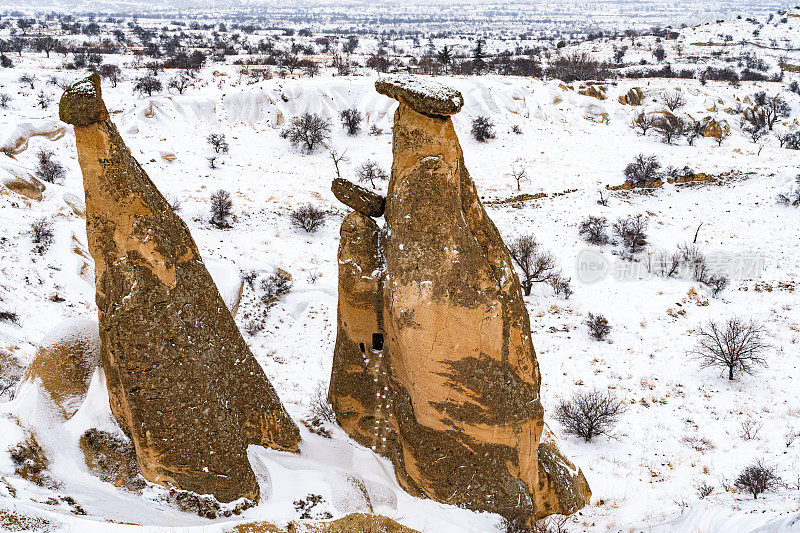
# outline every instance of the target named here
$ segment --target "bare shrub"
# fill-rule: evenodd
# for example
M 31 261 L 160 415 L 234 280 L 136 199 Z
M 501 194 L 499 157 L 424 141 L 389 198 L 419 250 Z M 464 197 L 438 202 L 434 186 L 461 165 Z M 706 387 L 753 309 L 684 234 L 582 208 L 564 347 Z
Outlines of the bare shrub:
M 705 256 L 696 245 L 685 243 L 678 246 L 678 251 L 681 255 L 682 261 L 692 277 L 696 281 L 704 283 L 707 281 L 709 274 L 709 267 Z
M 664 104 L 670 111 L 674 111 L 682 107 L 686 104 L 685 99 L 681 91 L 676 90 L 671 91 L 663 92 L 661 99 Z
M 357 135 L 360 132 L 363 119 L 362 113 L 355 108 L 350 108 L 342 111 L 340 115 L 343 127 L 344 127 L 348 135 L 353 136 Z
M 660 251 L 656 260 L 656 265 L 657 273 L 666 278 L 672 277 L 678 273 L 682 262 L 682 256 L 678 251 L 671 254 L 665 251 Z
M 768 465 L 761 460 L 758 460 L 747 467 L 738 475 L 734 481 L 734 486 L 741 490 L 745 490 L 751 494 L 757 499 L 758 495 L 770 490 L 774 490 L 780 487 L 782 483 L 780 478 L 777 474 L 774 466 Z
M 207 142 L 212 146 L 217 154 L 222 153 L 228 153 L 229 149 L 229 145 L 227 142 L 224 134 L 219 134 L 215 133 L 211 134 L 207 137 Z
M 642 135 L 646 135 L 648 130 L 652 128 L 653 124 L 653 120 L 646 112 L 642 111 L 641 113 L 637 114 L 632 123 L 634 129 L 639 129 Z
M 0 108 L 5 109 L 9 108 L 8 107 L 9 102 L 11 102 L 12 98 L 6 93 L 0 93 Z
M 36 152 L 37 161 L 37 165 L 34 171 L 35 176 L 41 180 L 50 183 L 60 183 L 66 175 L 66 170 L 63 165 L 53 159 L 55 152 L 45 149 L 41 149 Z
M 310 406 L 310 413 L 312 416 L 327 422 L 335 422 L 335 414 L 331 405 L 328 401 L 328 393 L 327 389 L 323 383 L 320 383 L 315 390 L 311 399 Z
M 740 436 L 745 440 L 753 440 L 757 437 L 758 433 L 762 428 L 762 424 L 757 422 L 749 418 L 741 423 L 741 431 Z
M 580 222 L 579 233 L 589 244 L 601 245 L 609 242 L 609 238 L 606 232 L 608 224 L 606 217 L 590 216 Z
M 615 235 L 619 237 L 623 246 L 632 254 L 640 251 L 647 243 L 647 237 L 646 233 L 647 225 L 647 220 L 641 215 L 638 215 L 625 218 L 618 218 L 616 222 L 612 225 L 612 229 Z
M 8 322 L 13 323 L 19 325 L 19 316 L 17 312 L 4 309 L 0 310 L 0 322 Z
M 210 201 L 210 207 L 212 216 L 211 223 L 219 228 L 229 228 L 230 224 L 228 220 L 232 214 L 232 206 L 233 204 L 230 195 L 227 191 L 221 189 L 212 194 Z
M 634 161 L 627 165 L 624 171 L 625 176 L 632 184 L 637 185 L 655 181 L 661 178 L 660 168 L 661 164 L 655 155 L 646 156 L 642 153 L 635 157 Z
M 268 305 L 275 302 L 279 298 L 290 290 L 292 286 L 291 279 L 281 271 L 279 270 L 267 278 L 262 279 L 260 286 L 262 292 L 261 301 Z
M 705 481 L 700 483 L 697 487 L 697 492 L 700 499 L 704 499 L 705 498 L 713 493 L 714 487 L 708 484 Z
M 593 338 L 598 341 L 604 340 L 610 332 L 611 328 L 606 318 L 601 314 L 594 315 L 594 314 L 590 312 L 587 318 L 586 323 L 589 329 L 590 335 Z
M 780 205 L 796 207 L 800 206 L 800 174 L 798 174 L 795 179 L 795 184 L 789 192 L 785 193 L 781 193 L 777 196 L 777 200 Z
M 477 116 L 472 122 L 471 132 L 474 138 L 479 142 L 484 142 L 495 138 L 494 125 L 492 121 L 487 116 Z
M 290 219 L 293 226 L 303 229 L 308 233 L 313 233 L 324 224 L 328 214 L 323 210 L 315 206 L 309 204 L 300 207 L 292 211 L 290 215 Z
M 54 222 L 47 217 L 40 217 L 30 224 L 28 232 L 31 237 L 32 241 L 35 245 L 34 251 L 42 256 L 45 253 L 52 243 L 54 236 Z
M 287 129 L 283 131 L 281 135 L 289 140 L 293 146 L 300 146 L 306 153 L 311 153 L 320 145 L 330 138 L 331 125 L 330 120 L 319 115 L 306 112 L 299 116 L 292 119 L 291 123 Z
M 561 401 L 555 411 L 554 418 L 564 426 L 566 432 L 582 438 L 587 442 L 600 435 L 609 435 L 625 410 L 625 405 L 610 392 L 592 391 L 576 392 L 571 399 Z
M 548 278 L 547 282 L 553 290 L 555 295 L 564 297 L 567 300 L 573 293 L 570 282 L 572 278 L 564 278 L 560 271 Z
M 358 168 L 356 172 L 359 182 L 369 182 L 372 188 L 376 188 L 375 182 L 376 180 L 383 181 L 388 180 L 389 176 L 375 161 L 369 160 L 366 161 Z
M 713 297 L 716 297 L 729 285 L 729 280 L 726 276 L 722 275 L 713 275 L 708 278 L 706 282 L 711 289 Z
M 719 367 L 728 370 L 728 380 L 734 380 L 737 373 L 752 374 L 757 366 L 767 366 L 763 355 L 770 346 L 763 340 L 766 331 L 757 321 L 733 317 L 722 323 L 712 321 L 699 329 L 699 342 L 697 347 L 690 352 L 698 358 L 702 367 Z

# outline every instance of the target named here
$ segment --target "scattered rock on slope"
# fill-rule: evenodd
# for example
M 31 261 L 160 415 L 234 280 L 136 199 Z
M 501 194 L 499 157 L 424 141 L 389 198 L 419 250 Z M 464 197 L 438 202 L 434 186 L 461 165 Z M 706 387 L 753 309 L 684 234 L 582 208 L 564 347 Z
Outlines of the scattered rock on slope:
M 559 453 L 552 438 L 543 438 L 543 412 L 539 398 L 540 376 L 531 338 L 529 318 L 509 254 L 498 231 L 485 212 L 467 170 L 450 116 L 464 103 L 460 94 L 439 84 L 404 77 L 380 79 L 376 90 L 399 100 L 393 135 L 393 163 L 383 231 L 368 217 L 354 211 L 343 220 L 339 253 L 340 274 L 338 327 L 330 394 L 340 424 L 354 439 L 393 460 L 399 482 L 411 493 L 454 505 L 506 514 L 522 510 L 539 517 L 554 513 L 570 514 L 587 504 L 591 493 L 582 473 Z
M 76 142 L 84 181 L 88 243 L 95 264 L 96 300 L 99 312 L 102 365 L 105 371 L 112 411 L 120 425 L 133 442 L 140 471 L 149 481 L 213 496 L 226 503 L 242 497 L 257 499 L 259 488 L 246 456 L 247 445 L 256 444 L 296 452 L 300 433 L 244 341 L 203 262 L 185 223 L 178 217 L 125 146 L 102 101 L 99 77 L 96 73 L 66 89 L 60 103 L 60 119 L 75 126 Z

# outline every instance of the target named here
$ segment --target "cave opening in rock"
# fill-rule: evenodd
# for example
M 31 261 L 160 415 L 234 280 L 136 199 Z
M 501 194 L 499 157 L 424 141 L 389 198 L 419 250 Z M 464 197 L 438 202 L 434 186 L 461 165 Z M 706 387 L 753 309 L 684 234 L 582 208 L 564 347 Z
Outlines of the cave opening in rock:
M 384 337 L 382 333 L 372 333 L 372 350 L 377 351 L 383 350 L 384 342 Z

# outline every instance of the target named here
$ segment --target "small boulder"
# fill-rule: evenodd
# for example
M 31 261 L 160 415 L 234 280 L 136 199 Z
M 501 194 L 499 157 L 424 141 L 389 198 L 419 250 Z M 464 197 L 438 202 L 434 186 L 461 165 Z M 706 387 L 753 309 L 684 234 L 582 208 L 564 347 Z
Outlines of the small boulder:
M 132 491 L 137 491 L 146 487 L 146 483 L 140 475 L 136 460 L 136 454 L 132 442 L 127 438 L 93 428 L 86 431 L 79 439 L 79 446 L 84 455 L 86 464 L 90 471 L 104 481 Z
M 579 94 L 586 96 L 592 97 L 601 100 L 606 100 L 607 98 L 606 94 L 603 88 L 594 86 L 590 86 L 585 89 L 579 90 Z
M 100 341 L 97 321 L 82 319 L 71 319 L 60 323 L 43 338 L 34 359 L 27 368 L 23 379 L 31 381 L 40 379 L 43 388 L 53 400 L 62 416 L 67 419 L 76 413 L 85 399 L 94 370 L 100 365 Z
M 372 217 L 379 217 L 384 214 L 385 206 L 385 197 L 353 183 L 348 180 L 341 178 L 337 178 L 332 181 L 331 190 L 336 198 L 343 203 L 354 210 L 364 215 Z
M 0 183 L 8 189 L 15 193 L 36 201 L 41 201 L 46 187 L 46 185 L 32 175 L 14 171 L 9 170 L 9 175 L 0 179 Z
M 626 94 L 620 97 L 620 103 L 622 103 L 633 106 L 639 106 L 643 105 L 645 99 L 645 95 L 642 89 L 638 87 L 634 87 L 629 90 Z

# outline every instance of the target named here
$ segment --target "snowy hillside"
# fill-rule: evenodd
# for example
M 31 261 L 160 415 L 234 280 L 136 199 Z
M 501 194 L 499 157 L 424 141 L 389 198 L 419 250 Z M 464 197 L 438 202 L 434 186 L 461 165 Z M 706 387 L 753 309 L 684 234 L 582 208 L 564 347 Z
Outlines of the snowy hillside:
M 574 291 L 568 299 L 540 283 L 526 299 L 540 369 L 545 420 L 561 441 L 561 451 L 581 467 L 592 489 L 592 503 L 567 520 L 567 531 L 800 531 L 800 394 L 800 310 L 798 306 L 800 210 L 776 201 L 800 188 L 800 150 L 787 148 L 777 137 L 800 130 L 800 95 L 788 88 L 797 75 L 787 68 L 784 82 L 620 78 L 601 83 L 604 100 L 585 94 L 590 84 L 500 75 L 437 77 L 464 94 L 464 109 L 453 118 L 468 168 L 487 211 L 507 243 L 529 233 L 551 255 Z M 30 530 L 87 531 L 228 531 L 247 521 L 263 520 L 283 526 L 300 517 L 294 502 L 315 493 L 324 497 L 314 513 L 338 518 L 352 512 L 375 512 L 424 533 L 495 532 L 501 518 L 411 497 L 399 487 L 390 462 L 353 442 L 335 423 L 325 423 L 330 439 L 306 428 L 318 390 L 327 388 L 336 333 L 338 227 L 348 210 L 329 191 L 337 171 L 327 149 L 303 153 L 281 134 L 293 118 L 310 111 L 332 121 L 330 147 L 347 156 L 338 165 L 342 177 L 356 181 L 358 167 L 371 160 L 388 173 L 392 160 L 391 132 L 396 102 L 374 91 L 375 74 L 333 76 L 331 68 L 312 79 L 295 75 L 254 82 L 239 66 L 221 62 L 204 67 L 184 93 L 137 94 L 131 55 L 109 58 L 130 72 L 115 87 L 104 79 L 103 95 L 112 119 L 136 159 L 186 223 L 230 308 L 246 278 L 235 321 L 302 434 L 299 455 L 250 446 L 250 459 L 262 490 L 262 503 L 236 516 L 211 520 L 181 510 L 155 484 L 133 493 L 89 473 L 77 442 L 90 427 L 121 433 L 111 415 L 102 371 L 93 374 L 87 402 L 66 422 L 57 421 L 38 389 L 27 382 L 2 394 L 0 409 L 0 525 L 13 531 L 4 518 L 20 512 Z M 53 328 L 66 320 L 97 319 L 93 269 L 83 216 L 83 185 L 72 127 L 58 121 L 57 100 L 62 91 L 46 79 L 71 80 L 77 72 L 62 69 L 62 57 L 26 54 L 0 72 L 0 92 L 11 97 L 0 113 L 0 244 L 0 361 L 19 376 Z M 693 353 L 702 324 L 735 316 L 758 321 L 765 329 L 767 365 L 730 382 L 718 368 L 703 368 Z M 681 30 L 684 59 L 697 43 L 739 42 L 778 70 L 780 59 L 798 64 L 800 17 L 778 25 L 740 20 Z M 591 389 L 613 392 L 626 406 L 614 431 L 588 442 L 568 433 L 552 416 L 561 400 Z M 610 221 L 641 214 L 646 221 L 646 245 L 632 261 L 620 244 L 589 245 L 578 232 L 581 221 L 592 214 Z M 702 124 L 717 123 L 727 134 L 666 143 L 654 129 L 644 133 L 632 127 L 637 116 L 665 116 L 665 95 L 679 94 L 684 102 L 670 113 Z M 659 258 L 693 242 L 729 284 L 719 293 L 689 276 L 659 276 Z M 35 428 L 49 459 L 48 482 L 40 486 L 19 477 L 8 451 L 25 439 L 24 427 Z M 663 170 L 691 168 L 698 181 L 665 180 L 656 187 L 625 187 L 625 168 L 640 154 L 656 156 Z M 761 91 L 784 98 L 790 111 L 754 142 L 742 117 Z M 774 466 L 783 484 L 755 498 L 733 486 L 741 470 L 759 459 Z M 32 181 L 42 148 L 66 168 L 64 180 L 45 184 L 40 201 L 12 190 Z M 209 197 L 220 188 L 230 192 L 234 204 L 230 229 L 211 224 Z M 292 225 L 289 213 L 307 203 L 326 210 L 327 220 L 312 234 Z M 291 274 L 291 290 L 269 307 L 260 284 L 279 268 Z M 604 314 L 612 328 L 607 340 L 593 341 L 586 325 L 587 313 Z M 30 226 L 43 218 L 53 223 L 53 242 L 37 253 Z M 349 137 L 341 126 L 341 112 L 354 107 L 364 115 L 359 135 Z M 488 117 L 497 136 L 485 143 L 474 139 L 470 130 L 477 117 Z M 632 69 L 658 43 L 642 36 L 626 57 Z M 567 48 L 613 58 L 612 44 L 586 41 Z M 217 154 L 206 138 L 224 134 L 230 151 Z M 645 95 L 641 107 L 621 103 L 634 87 Z M 711 65 L 720 58 L 710 55 L 673 66 Z M 36 73 L 35 89 L 18 79 L 24 73 Z M 384 194 L 388 183 L 378 180 L 375 187 Z M 519 185 L 511 173 L 526 171 Z M 39 106 L 40 91 L 51 100 Z M 356 481 L 369 488 L 365 499 Z

